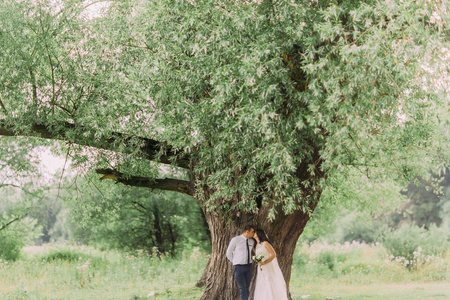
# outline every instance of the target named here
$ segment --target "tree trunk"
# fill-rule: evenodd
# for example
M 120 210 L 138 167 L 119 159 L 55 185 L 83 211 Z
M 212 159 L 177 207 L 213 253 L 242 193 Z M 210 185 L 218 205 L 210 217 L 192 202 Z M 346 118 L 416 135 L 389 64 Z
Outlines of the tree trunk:
M 232 237 L 242 234 L 242 227 L 246 225 L 244 222 L 234 223 L 226 223 L 223 219 L 223 217 L 213 212 L 209 212 L 205 211 L 205 215 L 211 235 L 212 250 L 207 271 L 204 294 L 202 295 L 201 300 L 210 300 L 215 299 L 232 300 L 239 299 L 239 294 L 237 285 L 234 279 L 234 272 L 233 267 L 226 257 L 226 250 Z
M 278 216 L 276 220 L 270 223 L 267 219 L 267 215 L 268 209 L 261 208 L 257 215 L 237 217 L 236 221 L 228 224 L 221 216 L 213 212 L 204 211 L 211 234 L 212 250 L 211 257 L 207 269 L 205 291 L 200 300 L 234 300 L 240 299 L 237 285 L 234 276 L 233 265 L 226 259 L 226 250 L 231 239 L 235 236 L 242 234 L 242 229 L 245 225 L 250 224 L 265 231 L 271 242 L 277 254 L 279 264 L 287 284 L 289 294 L 289 283 L 291 275 L 291 270 L 296 243 L 299 237 L 306 225 L 309 219 L 309 215 L 298 210 L 289 216 L 282 215 Z M 254 288 L 254 279 L 253 277 L 250 300 L 253 298 Z M 309 207 L 314 210 L 316 202 Z M 255 278 L 256 272 L 253 273 Z

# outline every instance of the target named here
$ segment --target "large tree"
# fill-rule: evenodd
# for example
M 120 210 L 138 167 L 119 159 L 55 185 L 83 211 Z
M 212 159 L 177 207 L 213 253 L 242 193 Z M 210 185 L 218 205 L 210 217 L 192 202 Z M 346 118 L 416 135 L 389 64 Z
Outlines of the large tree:
M 252 223 L 266 231 L 277 252 L 285 279 L 289 282 L 295 245 L 327 185 L 332 183 L 334 174 L 346 168 L 358 168 L 366 174 L 383 171 L 393 178 L 408 178 L 418 169 L 414 157 L 421 156 L 431 143 L 438 120 L 435 113 L 439 103 L 429 78 L 442 49 L 443 38 L 448 31 L 446 1 L 366 1 L 335 0 L 325 1 L 130 1 L 107 2 L 104 14 L 87 14 L 80 1 L 8 1 L 0 4 L 0 101 L 1 107 L 0 134 L 5 136 L 22 135 L 64 140 L 83 157 L 86 153 L 81 146 L 95 147 L 107 151 L 97 161 L 115 166 L 99 168 L 98 172 L 123 184 L 181 192 L 194 196 L 203 209 L 211 233 L 212 253 L 206 272 L 206 288 L 202 299 L 235 299 L 237 294 L 232 265 L 225 259 L 225 251 L 231 237 L 240 233 L 243 225 Z M 190 180 L 152 176 L 141 166 L 151 165 L 150 160 L 187 170 Z M 432 160 L 441 159 L 437 156 L 428 156 Z

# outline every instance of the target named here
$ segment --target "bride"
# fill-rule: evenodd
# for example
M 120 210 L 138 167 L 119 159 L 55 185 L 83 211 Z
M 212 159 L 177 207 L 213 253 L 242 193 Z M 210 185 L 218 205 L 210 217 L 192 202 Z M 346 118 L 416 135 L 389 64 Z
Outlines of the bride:
M 263 256 L 262 261 L 258 262 L 257 273 L 254 297 L 254 300 L 288 300 L 286 284 L 282 273 L 277 261 L 276 254 L 267 237 L 264 231 L 260 229 L 257 229 L 253 237 L 257 241 L 257 245 L 255 251 L 256 256 Z

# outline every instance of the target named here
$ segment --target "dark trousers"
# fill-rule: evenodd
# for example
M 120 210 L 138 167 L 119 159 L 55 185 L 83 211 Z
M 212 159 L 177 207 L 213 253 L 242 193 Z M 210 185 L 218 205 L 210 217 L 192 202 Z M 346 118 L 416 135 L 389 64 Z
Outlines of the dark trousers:
M 234 268 L 234 272 L 235 278 L 239 288 L 240 296 L 241 300 L 248 300 L 249 296 L 249 289 L 252 277 L 253 272 L 253 268 L 252 264 L 247 264 L 249 265 L 235 265 Z

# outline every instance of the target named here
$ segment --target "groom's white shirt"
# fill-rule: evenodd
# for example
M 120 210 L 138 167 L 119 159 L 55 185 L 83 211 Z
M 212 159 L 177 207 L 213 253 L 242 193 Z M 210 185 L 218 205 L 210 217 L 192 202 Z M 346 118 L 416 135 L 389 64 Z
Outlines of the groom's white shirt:
M 226 252 L 226 255 L 229 260 L 234 264 L 232 265 L 243 265 L 247 264 L 247 259 L 248 261 L 246 248 L 247 242 L 246 244 L 247 239 L 244 235 L 240 235 L 235 237 L 231 240 Z M 254 246 L 255 242 L 252 238 L 248 240 L 250 257 L 250 263 L 252 262 L 251 255 L 252 250 Z

